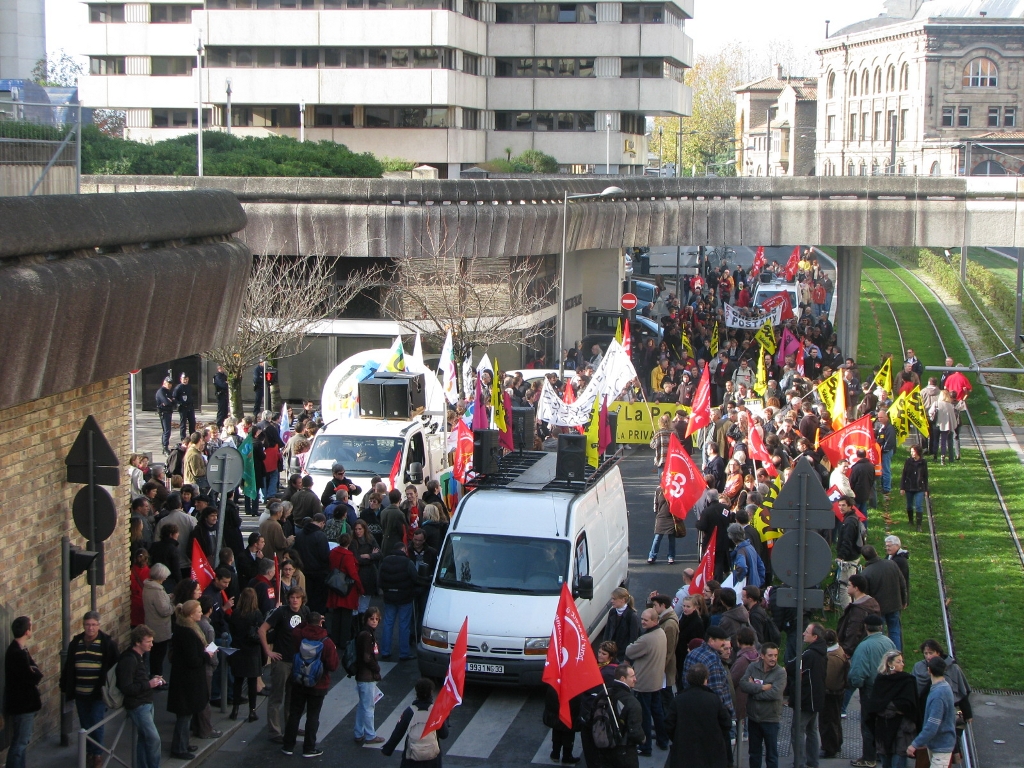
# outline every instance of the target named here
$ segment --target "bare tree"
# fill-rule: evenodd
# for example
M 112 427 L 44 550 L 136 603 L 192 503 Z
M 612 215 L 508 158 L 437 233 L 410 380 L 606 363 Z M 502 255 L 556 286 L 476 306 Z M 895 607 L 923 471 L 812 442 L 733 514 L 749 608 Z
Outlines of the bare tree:
M 525 332 L 537 329 L 541 311 L 549 307 L 558 281 L 542 273 L 543 259 L 530 257 L 514 258 L 457 255 L 455 245 L 433 237 L 426 257 L 400 259 L 395 265 L 392 279 L 385 287 L 381 301 L 383 313 L 417 332 L 440 347 L 448 331 L 452 331 L 454 352 L 457 362 L 471 356 L 473 348 L 500 343 L 521 343 Z
M 382 270 L 373 268 L 350 273 L 343 282 L 336 281 L 336 258 L 323 255 L 305 256 L 255 256 L 242 307 L 237 335 L 230 344 L 207 352 L 206 356 L 223 366 L 228 377 L 230 412 L 236 419 L 242 416 L 241 384 L 244 378 L 261 359 L 269 357 L 275 360 L 301 353 L 308 345 L 307 333 L 313 324 L 337 316 L 354 297 L 362 291 L 379 283 Z

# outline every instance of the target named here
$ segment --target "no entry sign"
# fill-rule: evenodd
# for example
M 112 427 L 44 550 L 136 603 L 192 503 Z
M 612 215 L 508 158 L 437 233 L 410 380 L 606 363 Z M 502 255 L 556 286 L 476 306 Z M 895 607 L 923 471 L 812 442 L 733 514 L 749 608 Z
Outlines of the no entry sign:
M 624 310 L 629 311 L 633 310 L 637 307 L 638 301 L 637 296 L 632 293 L 626 293 L 621 296 L 620 305 Z

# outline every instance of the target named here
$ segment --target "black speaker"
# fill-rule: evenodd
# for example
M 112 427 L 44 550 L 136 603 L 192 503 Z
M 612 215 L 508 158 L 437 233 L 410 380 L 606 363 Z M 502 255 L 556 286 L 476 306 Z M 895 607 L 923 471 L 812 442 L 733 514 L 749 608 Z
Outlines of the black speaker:
M 556 466 L 556 479 L 561 480 L 581 482 L 585 480 L 586 454 L 586 436 L 575 433 L 559 435 Z
M 771 283 L 774 278 L 774 274 L 770 272 L 760 272 L 758 276 L 761 283 Z
M 473 470 L 481 475 L 496 474 L 498 470 L 499 434 L 498 430 L 477 430 L 473 432 L 474 441 L 473 462 Z
M 384 414 L 384 398 L 383 389 L 379 380 L 372 377 L 359 383 L 358 387 L 359 403 L 360 417 L 383 418 Z
M 512 407 L 512 433 L 514 448 L 518 450 L 532 450 L 536 432 L 536 413 L 532 407 Z

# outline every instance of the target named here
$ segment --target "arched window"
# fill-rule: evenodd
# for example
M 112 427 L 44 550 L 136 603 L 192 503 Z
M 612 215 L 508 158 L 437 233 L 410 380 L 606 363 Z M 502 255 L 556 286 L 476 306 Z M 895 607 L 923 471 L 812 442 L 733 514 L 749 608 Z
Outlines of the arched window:
M 904 63 L 901 69 L 900 80 L 900 90 L 905 91 L 909 90 L 909 65 L 906 63 Z
M 854 176 L 855 166 L 854 161 L 850 160 L 847 167 L 847 176 Z
M 898 175 L 902 176 L 906 176 L 906 167 L 903 161 L 900 161 L 898 165 L 897 170 Z
M 861 81 L 861 94 L 865 96 L 869 94 L 869 72 L 865 69 L 862 74 Z
M 835 96 L 835 73 L 829 73 L 827 80 L 827 99 L 833 99 Z
M 882 93 L 882 71 L 880 67 L 876 67 L 874 71 L 874 76 L 873 93 Z
M 1008 174 L 1006 170 L 1000 163 L 990 160 L 988 160 L 981 163 L 974 168 L 971 175 L 976 176 L 1000 176 Z
M 887 92 L 894 92 L 896 89 L 896 71 L 894 65 L 890 65 L 887 70 L 886 79 L 886 88 Z
M 989 87 L 993 88 L 997 87 L 998 75 L 998 71 L 994 62 L 987 58 L 978 58 L 973 60 L 965 67 L 962 82 L 963 87 Z
M 867 166 L 864 161 L 861 161 L 859 168 L 859 175 L 863 177 L 867 175 Z
M 930 173 L 931 176 L 941 176 L 941 166 L 939 161 L 934 161 L 931 166 Z
M 879 166 L 877 160 L 872 160 L 871 169 L 871 176 L 875 176 L 879 175 Z
M 850 93 L 848 94 L 852 97 L 857 95 L 857 90 L 858 80 L 857 73 L 853 73 L 850 77 L 849 86 Z

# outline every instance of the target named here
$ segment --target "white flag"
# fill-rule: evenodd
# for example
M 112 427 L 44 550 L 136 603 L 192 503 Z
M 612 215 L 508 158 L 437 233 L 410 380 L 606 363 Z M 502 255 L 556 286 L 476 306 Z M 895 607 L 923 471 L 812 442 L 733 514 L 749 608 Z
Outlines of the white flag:
M 476 368 L 477 374 L 480 375 L 484 370 L 494 372 L 494 367 L 489 358 L 486 352 L 483 355 Z
M 406 361 L 407 370 L 411 373 L 427 373 L 427 369 L 424 362 L 420 333 L 418 331 L 415 336 L 414 349 L 412 354 Z
M 458 400 L 457 370 L 455 362 L 452 335 L 450 329 L 446 336 L 441 352 L 439 364 L 439 372 L 442 377 L 443 391 L 448 403 L 454 405 Z M 417 334 L 417 344 L 419 338 Z
M 589 421 L 597 397 L 606 398 L 611 402 L 621 394 L 637 376 L 635 369 L 621 344 L 612 339 L 601 362 L 587 386 L 578 396 L 576 401 L 570 404 L 564 403 L 546 380 L 537 407 L 539 419 L 558 426 L 581 426 Z

